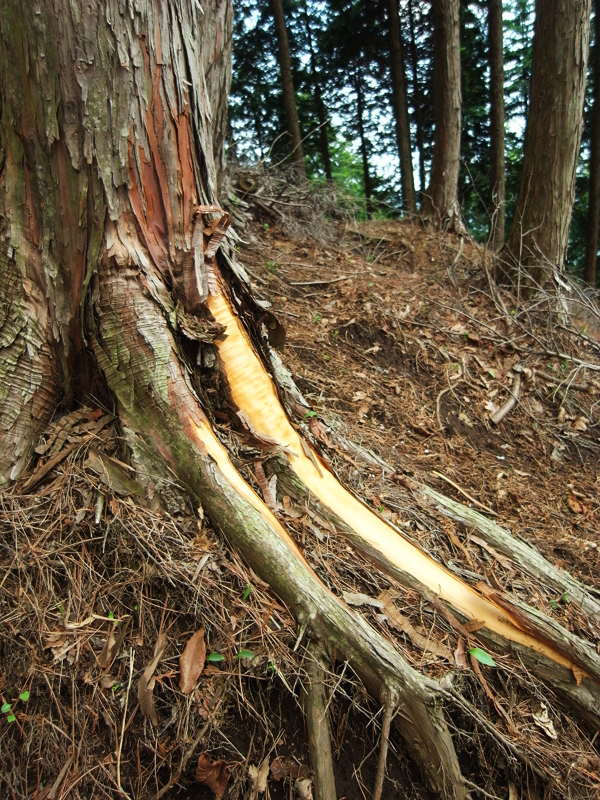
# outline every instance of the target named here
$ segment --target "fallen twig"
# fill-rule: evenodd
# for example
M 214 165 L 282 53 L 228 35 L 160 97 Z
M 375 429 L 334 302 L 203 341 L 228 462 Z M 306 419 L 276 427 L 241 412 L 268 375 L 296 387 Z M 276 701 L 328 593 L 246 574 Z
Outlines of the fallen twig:
M 515 374 L 508 399 L 504 405 L 490 417 L 491 422 L 497 426 L 512 410 L 516 405 L 520 396 L 521 384 L 521 375 L 519 369 Z
M 440 478 L 452 486 L 471 502 L 488 513 L 497 516 L 497 513 L 488 507 L 476 500 L 456 483 L 442 473 L 436 471 L 432 471 L 432 475 Z

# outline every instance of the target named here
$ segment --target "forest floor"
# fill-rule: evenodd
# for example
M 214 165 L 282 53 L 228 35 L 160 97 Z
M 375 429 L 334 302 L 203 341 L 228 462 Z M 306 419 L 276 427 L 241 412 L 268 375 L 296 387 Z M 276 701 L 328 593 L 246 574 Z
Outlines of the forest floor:
M 310 797 L 310 770 L 302 713 L 303 656 L 292 616 L 191 504 L 176 483 L 138 494 L 121 434 L 111 410 L 91 407 L 59 415 L 40 443 L 38 458 L 23 482 L 0 495 L 0 701 L 1 796 L 56 800 L 69 797 L 208 798 L 215 792 L 229 798 Z M 272 223 L 252 222 L 244 234 L 239 253 L 258 298 L 268 302 L 288 331 L 282 359 L 313 409 L 306 420 L 339 477 L 378 512 L 460 577 L 510 591 L 594 643 L 600 642 L 600 621 L 581 615 L 576 598 L 553 595 L 478 537 L 417 502 L 409 486 L 416 480 L 483 512 L 588 585 L 600 588 L 600 553 L 598 456 L 600 452 L 600 329 L 587 312 L 567 318 L 540 301 L 519 305 L 489 288 L 482 248 L 409 222 L 331 223 L 327 237 L 290 236 Z M 395 584 L 352 550 L 311 507 L 279 493 L 280 515 L 323 582 L 354 605 L 396 645 L 411 665 L 437 678 L 456 670 L 472 702 L 526 754 L 528 766 L 497 750 L 471 720 L 452 717 L 463 771 L 476 796 L 534 800 L 549 797 L 593 798 L 600 792 L 599 740 L 509 655 L 494 653 L 495 669 L 466 661 L 462 640 L 431 606 Z M 380 713 L 346 663 L 336 665 L 327 677 L 338 798 L 369 799 L 375 779 Z M 383 797 L 427 798 L 399 740 L 393 739 Z M 189 662 L 208 660 L 193 691 L 182 691 L 180 656 L 200 627 Z M 375 455 L 369 463 L 334 443 L 337 432 Z M 265 489 L 265 478 L 243 457 L 238 466 L 260 495 Z M 498 425 L 489 420 L 515 392 L 518 402 Z M 224 441 L 232 426 L 225 406 L 216 420 Z M 197 771 L 200 754 L 214 764 Z

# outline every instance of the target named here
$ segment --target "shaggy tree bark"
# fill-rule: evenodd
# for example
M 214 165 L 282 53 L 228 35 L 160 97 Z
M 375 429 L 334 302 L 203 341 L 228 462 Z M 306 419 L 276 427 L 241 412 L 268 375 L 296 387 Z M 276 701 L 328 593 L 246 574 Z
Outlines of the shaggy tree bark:
M 433 155 L 430 176 L 430 183 L 422 202 L 422 215 L 435 225 L 459 232 L 463 231 L 458 195 L 458 180 L 460 160 L 461 114 L 461 86 L 459 0 L 440 0 L 433 4 L 434 26 L 434 111 L 435 127 Z
M 505 230 L 505 179 L 504 80 L 502 0 L 488 0 L 488 36 L 490 71 L 490 179 L 492 206 L 492 216 L 490 236 L 490 244 L 495 251 L 499 251 L 504 244 Z
M 417 211 L 411 150 L 410 131 L 404 57 L 404 50 L 399 17 L 398 0 L 388 0 L 388 11 L 390 34 L 390 60 L 393 95 L 393 103 L 396 131 L 396 137 L 401 169 L 402 202 L 405 214 L 414 216 Z
M 583 107 L 589 46 L 591 0 L 537 0 L 535 28 L 533 45 L 529 111 L 526 128 L 522 171 L 516 209 L 506 248 L 507 259 L 516 273 L 514 279 L 519 289 L 529 293 L 535 286 L 544 285 L 556 269 L 562 270 L 567 249 L 570 220 L 575 191 L 575 179 L 583 122 Z
M 297 109 L 295 91 L 293 82 L 289 44 L 283 8 L 282 0 L 270 0 L 274 19 L 278 43 L 278 58 L 280 67 L 283 99 L 289 134 L 290 134 L 291 158 L 300 174 L 305 176 L 305 168 L 303 148 Z
M 585 260 L 584 265 L 585 282 L 592 288 L 596 287 L 597 252 L 600 221 L 600 3 L 596 0 L 595 5 L 594 52 L 594 66 L 593 73 L 594 77 L 593 96 L 592 125 L 590 141 L 590 147 L 588 205 Z
M 284 600 L 298 621 L 299 636 L 330 658 L 346 659 L 383 707 L 386 726 L 396 711 L 401 736 L 432 793 L 462 800 L 467 794 L 442 702 L 457 695 L 410 667 L 391 643 L 321 583 L 276 515 L 240 476 L 212 426 L 212 406 L 202 389 L 199 370 L 205 350 L 216 356 L 229 403 L 257 442 L 273 451 L 272 464 L 298 495 L 309 492 L 338 531 L 389 574 L 424 597 L 457 626 L 475 620 L 483 640 L 516 654 L 528 668 L 562 694 L 588 721 L 600 727 L 600 659 L 592 646 L 539 612 L 485 586 L 468 586 L 412 543 L 344 488 L 300 431 L 306 428 L 307 405 L 264 336 L 280 334 L 276 321 L 255 304 L 227 237 L 228 219 L 215 202 L 220 139 L 214 123 L 226 112 L 232 4 L 218 0 L 205 0 L 203 6 L 183 0 L 142 0 L 127 8 L 118 0 L 74 4 L 66 0 L 39 0 L 36 14 L 26 14 L 19 0 L 6 0 L 0 7 L 1 64 L 0 173 L 0 284 L 4 302 L 0 309 L 0 468 L 3 481 L 17 480 L 58 404 L 84 399 L 87 392 L 102 393 L 116 409 L 140 482 L 177 478 L 258 575 Z M 387 739 L 383 737 L 376 791 L 383 782 Z M 326 735 L 328 727 L 311 725 L 315 739 Z M 330 784 L 331 769 L 314 769 Z M 511 536 L 495 531 L 509 549 Z

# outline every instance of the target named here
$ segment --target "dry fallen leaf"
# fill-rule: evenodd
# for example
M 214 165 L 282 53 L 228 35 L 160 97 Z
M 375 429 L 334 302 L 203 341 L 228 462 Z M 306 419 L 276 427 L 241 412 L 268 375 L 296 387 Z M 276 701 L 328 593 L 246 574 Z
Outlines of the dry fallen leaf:
M 140 704 L 140 708 L 144 716 L 149 716 L 154 726 L 158 724 L 158 720 L 153 700 L 153 690 L 155 683 L 153 676 L 166 646 L 167 640 L 166 633 L 160 633 L 157 639 L 152 660 L 149 662 L 138 682 L 138 700 Z
M 291 763 L 283 761 L 281 758 L 276 758 L 272 763 L 270 769 L 272 778 L 277 781 L 279 781 L 289 776 L 293 779 L 301 778 L 305 778 L 310 775 L 310 771 L 307 765 L 303 764 Z
M 204 633 L 204 627 L 201 627 L 189 640 L 180 658 L 180 689 L 182 693 L 186 695 L 191 693 L 195 686 L 199 677 L 203 670 L 206 656 L 206 647 Z
M 221 760 L 213 762 L 207 754 L 203 753 L 199 757 L 195 777 L 197 782 L 208 787 L 215 795 L 220 800 L 223 796 L 228 783 L 229 775 L 226 762 Z
M 584 508 L 582 504 L 581 504 L 573 493 L 570 493 L 567 499 L 568 506 L 574 513 L 579 514 L 584 513 Z
M 540 714 L 531 714 L 536 724 L 545 731 L 549 738 L 556 740 L 558 736 L 552 722 L 549 717 L 547 707 L 545 703 L 541 703 L 541 710 Z
M 445 659 L 452 663 L 454 659 L 452 652 L 446 646 L 416 629 L 408 619 L 397 610 L 393 602 L 392 596 L 388 591 L 384 591 L 380 594 L 378 599 L 384 603 L 384 614 L 387 616 L 388 624 L 392 627 L 407 634 L 415 646 L 424 651 Z
M 454 653 L 454 658 L 457 669 L 467 670 L 469 668 L 466 656 L 463 637 L 459 635 L 457 647 Z
M 355 606 L 367 605 L 382 609 L 384 608 L 384 602 L 380 599 L 376 599 L 361 593 L 352 593 L 343 591 L 342 594 L 344 600 L 348 605 Z
M 308 778 L 300 778 L 295 781 L 295 788 L 300 796 L 301 800 L 313 800 L 312 785 L 312 781 Z
M 580 415 L 572 422 L 571 428 L 576 431 L 585 432 L 587 429 L 588 425 L 587 421 L 585 417 Z

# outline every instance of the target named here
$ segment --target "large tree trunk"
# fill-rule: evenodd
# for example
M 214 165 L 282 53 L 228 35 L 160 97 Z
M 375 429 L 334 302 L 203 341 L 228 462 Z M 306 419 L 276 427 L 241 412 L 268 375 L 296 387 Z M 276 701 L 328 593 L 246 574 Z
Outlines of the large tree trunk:
M 490 236 L 491 247 L 496 251 L 500 250 L 504 244 L 505 230 L 505 168 L 504 89 L 503 29 L 502 0 L 488 0 L 488 36 L 490 71 L 490 179 L 492 206 L 492 216 Z
M 429 186 L 422 201 L 422 215 L 435 225 L 461 232 L 463 228 L 458 197 L 458 181 L 460 161 L 461 114 L 461 84 L 459 0 L 439 0 L 433 4 L 434 26 L 434 115 L 435 123 L 434 146 Z
M 339 483 L 326 463 L 302 436 L 308 407 L 262 334 L 276 325 L 252 299 L 227 237 L 228 218 L 217 206 L 214 121 L 223 112 L 229 60 L 231 5 L 220 0 L 205 0 L 202 8 L 185 0 L 138 0 L 134 11 L 121 14 L 121 3 L 86 3 L 83 9 L 65 0 L 39 2 L 36 15 L 24 14 L 20 1 L 0 5 L 0 34 L 2 41 L 0 199 L 2 203 L 0 278 L 3 291 L 0 349 L 2 384 L 1 470 L 4 481 L 15 480 L 26 466 L 33 447 L 59 402 L 101 393 L 116 409 L 140 479 L 162 473 L 174 475 L 256 572 L 286 602 L 299 624 L 299 638 L 313 641 L 332 658 L 347 659 L 370 692 L 384 704 L 386 725 L 397 711 L 402 736 L 430 791 L 451 799 L 468 796 L 441 701 L 461 696 L 409 667 L 393 644 L 321 583 L 276 515 L 239 475 L 213 428 L 211 406 L 202 389 L 197 363 L 205 348 L 216 354 L 227 399 L 256 441 L 271 449 L 282 478 L 299 494 L 309 492 L 336 529 L 396 580 L 418 592 L 458 626 L 474 620 L 482 640 L 517 654 L 522 663 L 575 706 L 582 717 L 600 727 L 600 658 L 590 645 L 539 612 L 497 592 L 467 585 L 398 532 Z M 512 537 L 505 531 L 487 531 L 510 550 Z M 376 785 L 380 790 L 386 762 L 382 757 Z M 518 555 L 527 562 L 526 547 Z
M 529 111 L 526 127 L 523 164 L 516 209 L 507 244 L 507 259 L 516 271 L 514 279 L 519 288 L 526 292 L 545 284 L 555 269 L 562 270 L 566 254 L 572 207 L 574 199 L 576 171 L 583 123 L 583 110 L 589 43 L 591 0 L 537 0 L 533 48 Z
M 290 136 L 291 158 L 299 173 L 304 177 L 305 171 L 304 155 L 296 102 L 296 98 L 291 68 L 291 61 L 288 36 L 286 27 L 282 0 L 270 0 L 274 19 L 278 43 L 278 57 L 280 68 L 283 99 L 288 128 Z
M 600 219 L 600 3 L 596 0 L 595 5 L 594 66 L 593 72 L 594 76 L 592 122 L 590 145 L 588 207 L 584 272 L 586 283 L 592 288 L 596 288 L 596 277 L 598 242 Z
M 413 171 L 410 132 L 404 58 L 404 50 L 399 17 L 398 0 L 388 0 L 388 10 L 390 33 L 390 57 L 394 112 L 396 129 L 396 136 L 401 169 L 402 201 L 404 213 L 415 216 L 417 210 Z

